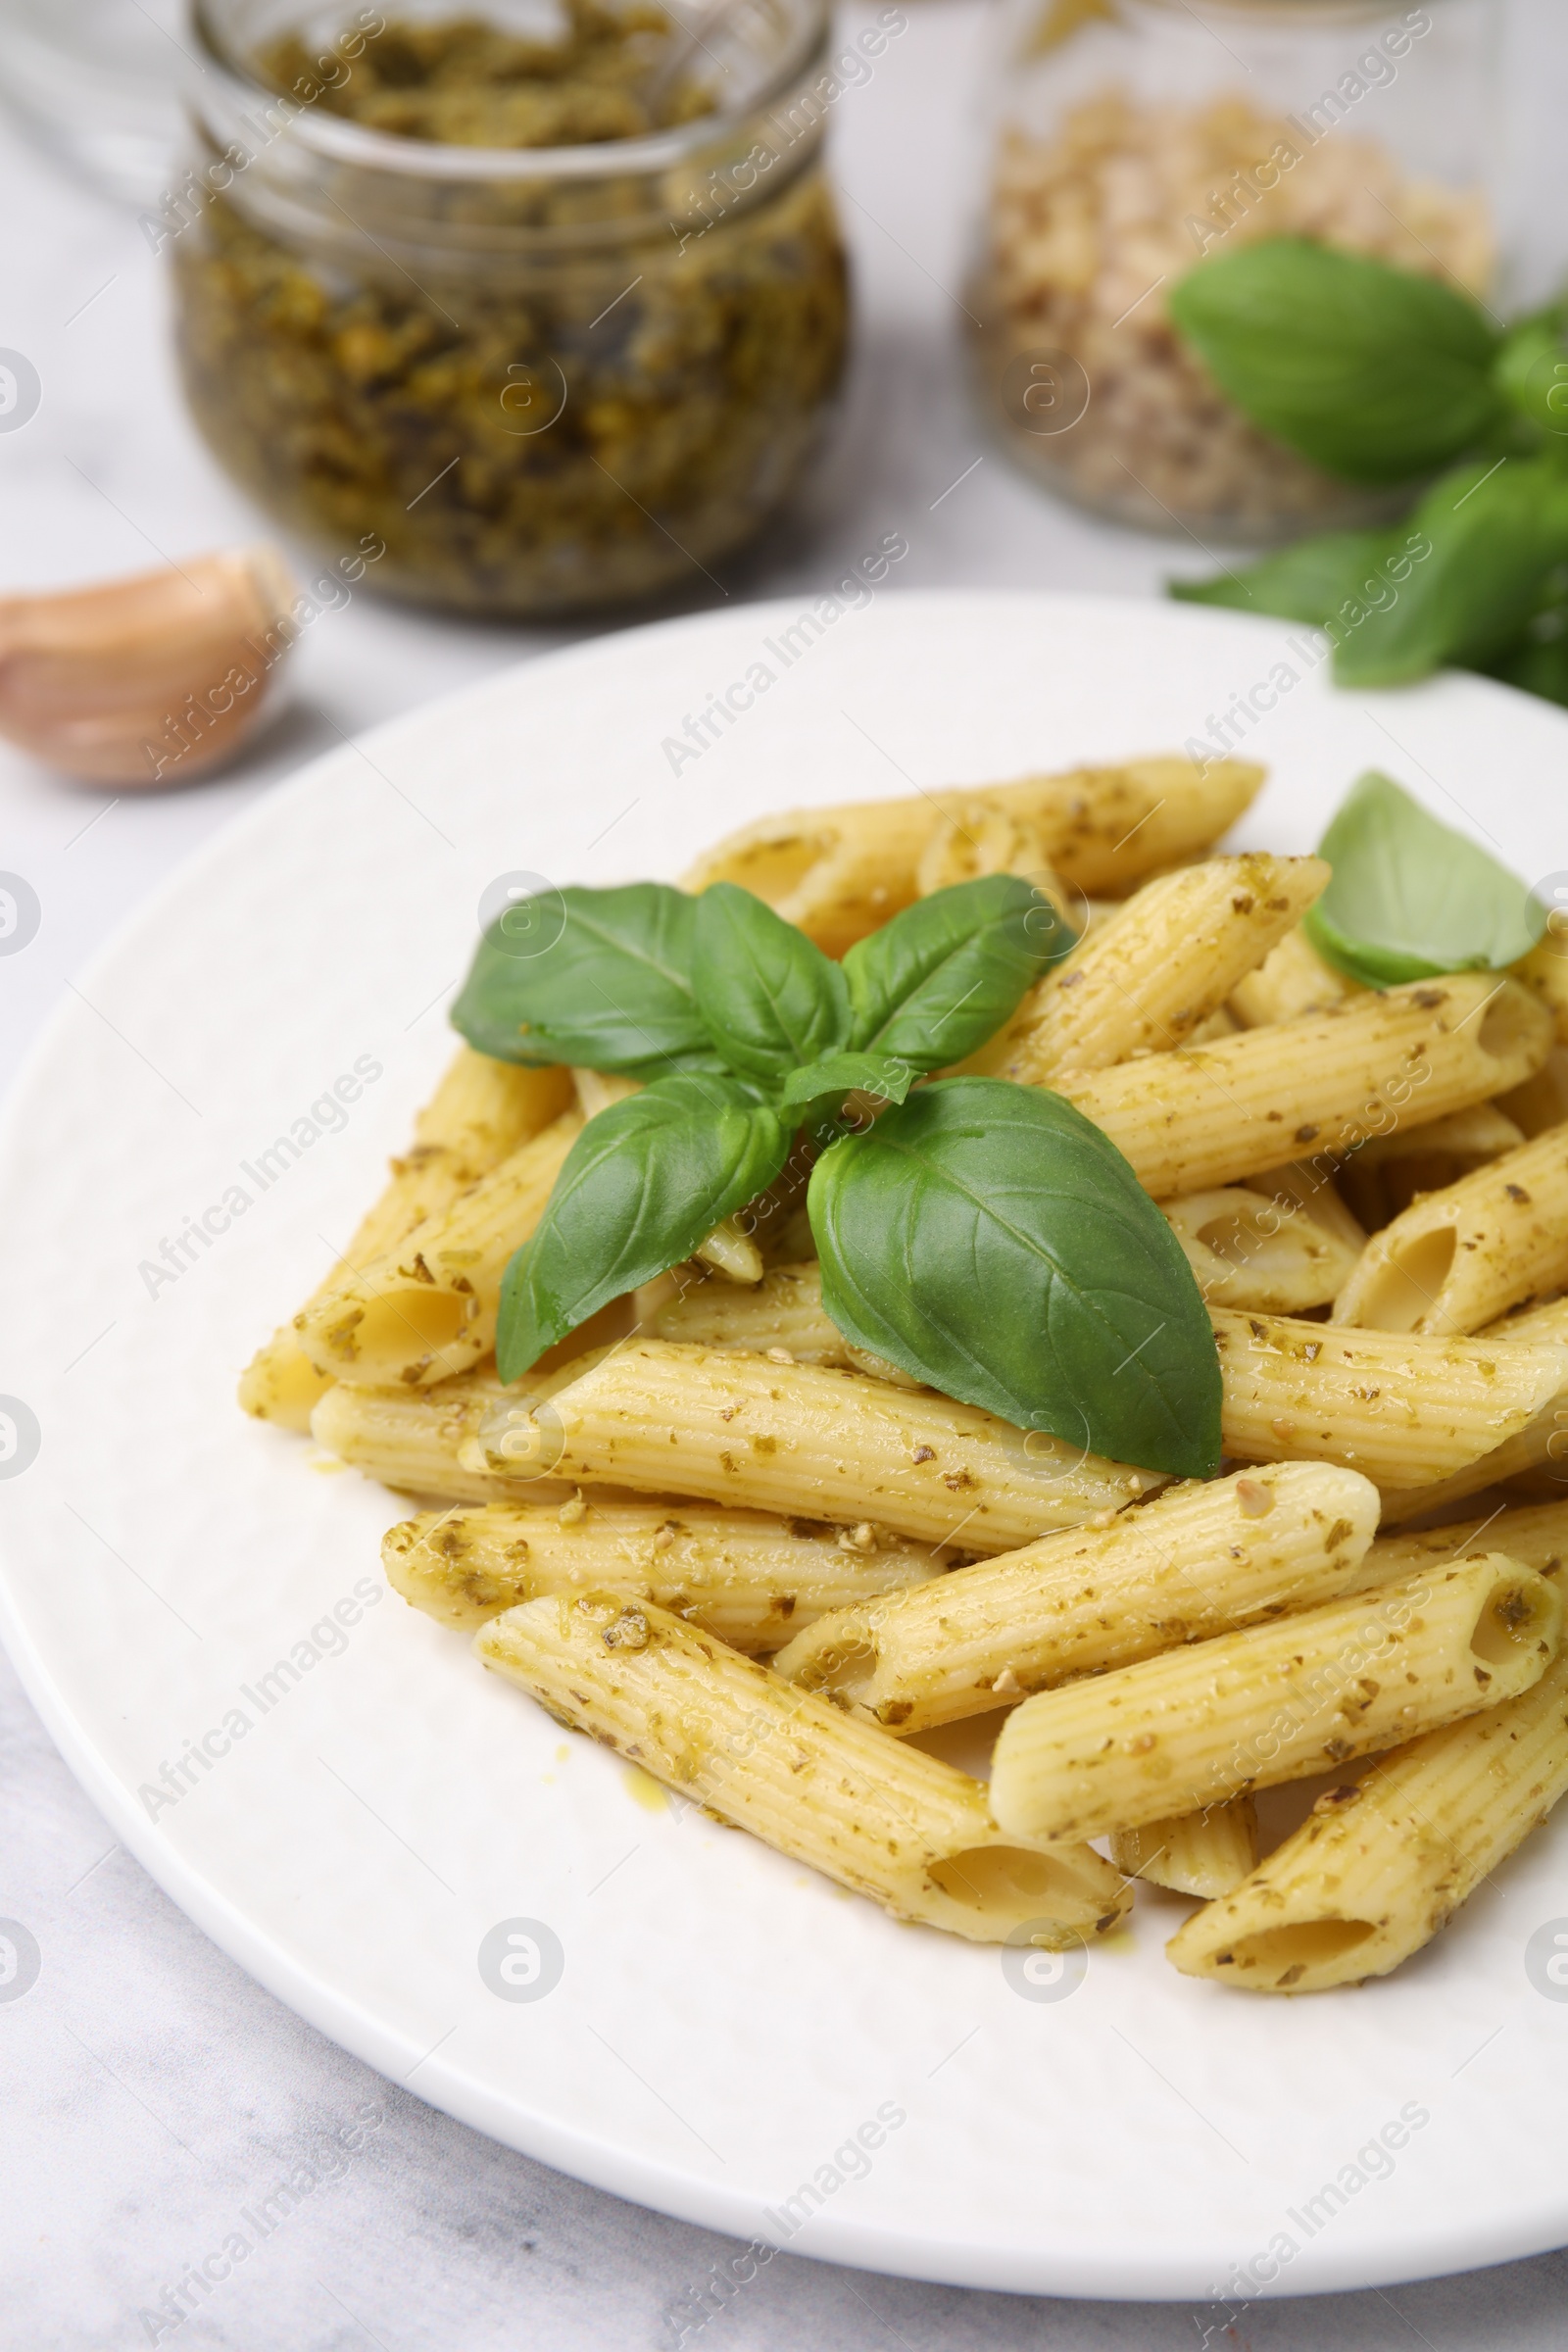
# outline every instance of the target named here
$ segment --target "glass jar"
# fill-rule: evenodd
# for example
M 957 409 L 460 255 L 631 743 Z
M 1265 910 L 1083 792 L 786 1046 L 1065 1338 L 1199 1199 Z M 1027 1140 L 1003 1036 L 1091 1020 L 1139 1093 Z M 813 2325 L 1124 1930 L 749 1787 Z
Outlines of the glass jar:
M 1298 235 L 1447 279 L 1483 298 L 1496 287 L 1501 36 L 1496 0 L 1438 0 L 1397 12 L 1360 0 L 1004 0 L 993 168 L 970 295 L 977 396 L 1009 452 L 1041 479 L 1082 504 L 1128 523 L 1265 544 L 1307 530 L 1374 522 L 1407 501 L 1338 482 L 1256 428 L 1226 399 L 1168 319 L 1166 291 L 1200 260 L 1270 236 Z
M 639 135 L 611 137 L 619 98 L 587 92 L 590 141 L 545 146 L 457 144 L 381 126 L 409 113 L 393 91 L 372 124 L 346 114 L 344 92 L 377 37 L 415 45 L 431 24 L 471 38 L 476 9 L 409 8 L 409 24 L 304 9 L 304 0 L 202 0 L 195 18 L 206 69 L 191 97 L 202 152 L 165 213 L 177 288 L 177 346 L 189 406 L 216 454 L 263 507 L 323 556 L 370 568 L 368 585 L 467 612 L 516 616 L 571 612 L 700 582 L 779 510 L 818 439 L 842 372 L 849 311 L 843 247 L 821 166 L 826 0 L 750 0 L 690 53 L 717 89 L 702 116 Z M 552 39 L 550 12 L 493 0 L 484 22 L 512 38 Z M 537 124 L 541 105 L 561 132 L 560 90 L 523 81 L 505 95 Z M 289 101 L 267 84 L 282 38 L 300 34 Z M 577 0 L 572 23 L 612 21 L 596 0 Z M 662 21 L 645 3 L 623 20 L 634 28 Z

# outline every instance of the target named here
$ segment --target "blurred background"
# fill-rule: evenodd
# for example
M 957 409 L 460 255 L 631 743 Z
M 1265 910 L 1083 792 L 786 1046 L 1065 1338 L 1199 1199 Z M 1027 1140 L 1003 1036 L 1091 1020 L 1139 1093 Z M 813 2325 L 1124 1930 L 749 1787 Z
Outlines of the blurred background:
M 583 118 L 550 117 L 549 139 L 634 142 L 597 166 L 497 166 L 514 133 L 494 89 L 451 79 L 448 111 L 418 116 L 416 77 L 382 76 L 377 111 L 357 122 L 344 92 L 368 86 L 363 42 L 340 79 L 344 26 L 455 13 L 210 2 L 200 34 L 176 0 L 0 0 L 0 216 L 8 225 L 0 360 L 0 1089 L 88 957 L 179 858 L 302 762 L 420 703 L 594 632 L 742 601 L 811 595 L 897 539 L 887 592 L 969 585 L 1148 597 L 1293 533 L 1373 512 L 1258 452 L 1185 375 L 1151 297 L 1174 252 L 1201 252 L 1181 207 L 1229 233 L 1251 206 L 1212 207 L 1341 55 L 1428 13 L 1343 5 L 1189 8 L 1183 0 L 853 0 L 829 20 L 808 0 L 687 13 L 694 40 L 595 60 Z M 0 1664 L 0 1728 L 18 1795 L 5 1863 L 19 1912 L 64 1905 L 107 1999 L 143 2017 L 148 2064 L 178 2067 L 205 2150 L 262 2165 L 370 2100 L 383 2118 L 331 2211 L 303 2216 L 262 2285 L 192 2319 L 185 2341 L 219 2345 L 678 2345 L 670 2309 L 699 2287 L 725 2242 L 556 2179 L 431 2113 L 317 2038 L 210 1947 L 108 1838 Z M 1557 0 L 1433 0 L 1425 50 L 1363 85 L 1324 149 L 1376 138 L 1384 162 L 1339 185 L 1304 131 L 1291 224 L 1484 289 L 1511 315 L 1568 280 L 1568 22 Z M 150 2340 L 132 2315 L 210 2231 L 184 2148 L 68 2039 L 19 2032 L 10 2153 L 54 2192 L 35 2242 L 14 2238 L 0 2341 L 38 2346 Z M 1028 2303 L 852 2277 L 782 2257 L 731 2344 L 1167 2345 L 1202 2340 L 1202 2314 Z M 1547 2344 L 1568 2274 L 1555 2256 L 1475 2279 L 1249 2315 L 1255 2346 Z M 183 699 L 212 669 L 194 613 L 220 612 L 264 723 L 225 733 Z M 287 88 L 299 30 L 304 130 L 276 133 L 242 61 L 266 50 Z M 161 570 L 139 602 L 55 606 L 55 594 Z M 74 659 L 110 676 L 85 753 Z M 1139 314 L 1136 367 L 1113 400 L 1108 338 Z M 1110 62 L 1130 95 L 1116 121 L 1092 112 Z M 199 559 L 266 541 L 277 558 L 205 570 Z M 1480 249 L 1468 201 L 1484 185 L 1497 250 Z M 222 158 L 251 138 L 231 205 Z M 423 159 L 389 161 L 389 136 L 425 141 Z M 530 37 L 526 10 L 496 6 L 514 38 Z M 135 757 L 113 775 L 117 725 Z

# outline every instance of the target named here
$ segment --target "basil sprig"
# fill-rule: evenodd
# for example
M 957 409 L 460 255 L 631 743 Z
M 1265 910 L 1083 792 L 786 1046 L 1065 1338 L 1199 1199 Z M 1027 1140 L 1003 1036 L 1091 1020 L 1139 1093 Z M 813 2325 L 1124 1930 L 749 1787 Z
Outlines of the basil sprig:
M 1562 600 L 1568 533 L 1568 305 L 1534 314 L 1503 336 L 1477 303 L 1434 278 L 1286 237 L 1200 265 L 1174 289 L 1172 317 L 1231 399 L 1258 425 L 1340 478 L 1362 484 L 1411 483 L 1443 466 L 1403 521 L 1386 531 L 1329 533 L 1212 582 L 1172 584 L 1174 596 L 1309 622 L 1331 635 L 1340 684 L 1376 687 L 1410 682 L 1448 662 L 1477 668 L 1557 701 L 1568 701 Z
M 776 1183 L 799 1129 L 817 1155 L 807 1199 L 830 1311 L 847 1335 L 954 1396 L 1095 1452 L 1184 1475 L 1211 1471 L 1219 1454 L 1219 1372 L 1211 1328 L 1185 1255 L 1119 1152 L 1060 1098 L 994 1080 L 926 1081 L 991 1037 L 1073 936 L 1050 902 L 1019 877 L 992 876 L 932 895 L 855 947 L 839 966 L 752 894 L 722 883 L 692 900 L 658 886 L 551 894 L 555 944 L 518 956 L 552 934 L 542 903 L 527 902 L 484 940 L 453 1019 L 479 1050 L 521 1060 L 559 1059 L 648 1076 L 642 1091 L 592 1119 L 571 1149 L 534 1237 L 513 1255 L 503 1282 L 496 1350 L 503 1379 L 514 1380 L 601 1306 L 689 1256 L 713 1228 Z
M 1493 373 L 1501 339 L 1478 305 L 1439 280 L 1299 238 L 1271 239 L 1198 266 L 1173 290 L 1170 315 L 1229 397 L 1265 430 L 1327 471 L 1370 485 L 1407 481 L 1455 459 L 1498 420 L 1503 403 Z
M 1308 934 L 1324 958 L 1369 987 L 1381 988 L 1470 969 L 1504 969 L 1530 952 L 1544 933 L 1546 912 L 1521 882 L 1475 843 L 1435 818 L 1392 779 L 1373 770 L 1359 779 L 1325 832 L 1317 853 L 1333 865 L 1332 880 L 1303 920 Z

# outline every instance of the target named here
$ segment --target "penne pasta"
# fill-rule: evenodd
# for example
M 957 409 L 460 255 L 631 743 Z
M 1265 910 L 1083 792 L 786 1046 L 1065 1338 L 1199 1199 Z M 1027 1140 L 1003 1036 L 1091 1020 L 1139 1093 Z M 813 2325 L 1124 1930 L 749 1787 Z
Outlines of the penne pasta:
M 1004 1028 L 964 1067 L 1048 1086 L 1062 1072 L 1097 1069 L 1183 1045 L 1224 1003 L 1238 981 L 1256 965 L 1326 886 L 1331 869 L 1319 858 L 1250 855 L 1206 860 L 1149 881 L 1128 901 L 1115 920 L 1100 927 L 1034 985 Z
M 307 1307 L 294 1321 L 301 1345 L 318 1368 L 353 1386 L 431 1385 L 468 1369 L 493 1348 L 502 1276 L 513 1253 L 532 1233 L 582 1123 L 580 1112 L 572 1106 L 448 1206 L 425 1219 L 394 1250 L 369 1264 L 340 1290 Z
M 1556 1291 L 1568 1280 L 1568 1125 L 1549 1130 L 1441 1191 L 1421 1198 L 1373 1238 L 1333 1308 L 1335 1324 L 1450 1336 L 1472 1333 L 1515 1307 Z
M 1075 894 L 1121 898 L 1145 879 L 1208 850 L 1247 809 L 1263 780 L 1264 770 L 1246 761 L 1220 760 L 1202 769 L 1183 760 L 1157 757 L 1118 766 L 1025 778 L 1013 784 L 939 793 L 940 813 L 924 851 L 917 877 L 922 896 L 987 869 L 971 861 L 990 822 L 1000 815 L 1011 821 L 1023 838 L 1014 856 L 1033 855 Z M 1015 863 L 1008 870 L 1033 871 Z
M 653 1335 L 661 1339 L 710 1348 L 731 1348 L 774 1354 L 774 1360 L 844 1365 L 849 1361 L 847 1345 L 822 1308 L 819 1264 L 814 1261 L 771 1268 L 758 1286 L 746 1292 L 706 1282 L 692 1285 L 660 1308 L 653 1321 Z
M 1182 1484 L 1102 1531 L 1059 1534 L 917 1588 L 843 1611 L 796 1637 L 774 1661 L 778 1675 L 862 1711 L 884 1727 L 908 1735 L 1233 1629 L 1313 1605 L 1344 1591 L 1373 1538 L 1379 1497 L 1367 1479 L 1324 1464 L 1292 1463 L 1253 1475 Z
M 1519 1332 L 1519 1347 L 1358 1332 L 1353 1336 L 1324 1324 L 1211 1307 L 1223 1379 L 1222 1429 L 1227 1453 L 1250 1462 L 1306 1459 L 1344 1463 L 1386 1489 L 1418 1488 L 1478 1461 L 1496 1447 L 1500 1436 L 1524 1432 L 1568 1381 L 1568 1314 L 1557 1337 Z M 662 1340 L 718 1350 L 756 1351 L 823 1366 L 848 1364 L 852 1353 L 820 1306 L 820 1270 L 813 1264 L 774 1269 L 747 1294 L 699 1285 L 661 1310 L 654 1327 Z
M 1450 1564 L 1477 1551 L 1482 1543 L 1546 1577 L 1555 1577 L 1568 1557 L 1568 1498 L 1535 1506 L 1494 1508 L 1479 1515 L 1472 1513 L 1452 1524 L 1411 1534 L 1379 1536 L 1365 1554 L 1348 1590 L 1354 1593 L 1412 1576 L 1420 1569 Z
M 1556 1587 L 1500 1554 L 1491 1554 L 1142 1662 L 1025 1700 L 1003 1725 L 993 1760 L 991 1798 L 998 1821 L 1015 1835 L 1079 1839 L 1137 1826 L 1329 1769 L 1517 1695 L 1536 1683 L 1557 1650 L 1562 1603 Z
M 1160 1820 L 1113 1834 L 1108 1840 L 1110 1860 L 1129 1877 L 1209 1901 L 1238 1887 L 1254 1869 L 1257 1857 L 1257 1818 L 1252 1799 L 1245 1795 L 1200 1811 Z
M 1368 1231 L 1380 1230 L 1409 1207 L 1418 1195 L 1439 1191 L 1506 1154 L 1527 1140 L 1522 1129 L 1494 1102 L 1486 1102 L 1421 1126 L 1396 1129 L 1392 1134 L 1370 1139 L 1342 1167 L 1338 1180 L 1345 1197 Z
M 1568 942 L 1549 919 L 1546 933 L 1532 953 L 1513 967 L 1515 977 L 1535 995 L 1552 1017 L 1559 1042 L 1568 1046 L 1568 957 L 1562 953 Z
M 871 1529 L 835 1531 L 796 1521 L 695 1504 L 590 1498 L 578 1494 L 563 1505 L 529 1503 L 424 1514 L 391 1528 L 383 1540 L 382 1562 L 390 1584 L 405 1599 L 446 1625 L 471 1630 L 507 1608 L 544 1594 L 610 1589 L 653 1603 L 746 1652 L 770 1652 L 826 1612 L 940 1577 L 943 1559 L 929 1547 L 876 1538 Z
M 698 860 L 683 878 L 682 887 L 696 893 L 722 879 L 748 889 L 801 929 L 830 956 L 838 956 L 916 899 L 918 862 L 940 813 L 937 799 L 924 796 L 788 812 L 760 820 L 727 837 Z
M 759 1355 L 634 1339 L 621 1345 L 533 1412 L 527 1400 L 498 1402 L 460 1451 L 465 1466 L 514 1475 L 522 1467 L 586 1482 L 663 1493 L 676 1478 L 682 1492 L 731 1506 L 801 1513 L 837 1523 L 865 1523 L 922 1541 L 980 1552 L 1004 1550 L 1047 1530 L 1097 1519 L 1165 1483 L 1159 1475 L 1109 1463 L 1040 1433 L 1025 1433 L 975 1407 L 823 1366 L 775 1364 Z
M 375 1389 L 335 1383 L 322 1395 L 312 1415 L 311 1433 L 318 1444 L 342 1461 L 396 1491 L 454 1503 L 485 1504 L 511 1497 L 531 1502 L 568 1502 L 576 1490 L 567 1482 L 499 1476 L 492 1471 L 465 1469 L 459 1458 L 459 1447 L 498 1403 L 518 1394 L 502 1388 L 492 1366 L 488 1375 L 472 1374 L 425 1389 Z
M 1047 884 L 1058 875 L 1074 894 L 1114 895 L 1217 840 L 1250 803 L 1264 771 L 1242 761 L 1218 761 L 1205 770 L 1179 759 L 1150 759 L 1111 768 L 1075 770 L 1001 786 L 946 789 L 912 798 L 786 812 L 743 828 L 701 858 L 684 878 L 684 888 L 698 892 L 722 879 L 749 889 L 836 956 L 920 896 L 990 871 L 1018 871 Z
M 1152 1055 L 1106 1070 L 1058 1077 L 1055 1088 L 1105 1132 L 1131 1162 L 1145 1188 L 1159 1200 L 1237 1181 L 1303 1152 L 1329 1166 L 1389 1127 L 1415 1102 L 1423 1120 L 1447 1114 L 1521 1082 L 1544 1061 L 1551 1035 L 1546 1015 L 1521 987 L 1481 972 L 1360 997 L 1334 1011 L 1246 1033 L 1174 1055 Z
M 1308 1820 L 1234 1891 L 1191 1918 L 1165 1947 L 1177 1969 L 1242 1989 L 1306 1993 L 1385 1975 L 1424 1945 L 1568 1791 L 1568 1654 L 1561 1651 L 1531 1690 L 1457 1723 L 1433 1731 L 1319 1797 Z
M 1529 1140 L 1550 1128 L 1568 1123 L 1568 1051 L 1558 1044 L 1536 1075 L 1498 1100 L 1494 1107 L 1518 1126 L 1523 1140 Z
M 1505 1439 L 1526 1431 L 1568 1381 L 1568 1358 L 1557 1345 L 1350 1330 L 1322 1323 L 1211 1309 L 1224 1382 L 1223 1430 L 1227 1453 L 1253 1462 L 1307 1458 L 1348 1463 L 1388 1491 L 1425 1489 L 1483 1460 Z
M 1250 1187 L 1233 1186 L 1195 1194 L 1164 1203 L 1163 1212 L 1181 1244 L 1208 1305 L 1295 1315 L 1331 1301 L 1345 1286 L 1356 1262 L 1357 1251 L 1344 1237 L 1338 1221 L 1322 1222 L 1318 1211 L 1286 1198 L 1282 1204 Z
M 1540 1474 L 1568 1481 L 1568 1386 L 1566 1382 L 1525 1427 L 1463 1468 L 1438 1482 L 1401 1493 L 1385 1493 L 1385 1520 L 1392 1523 L 1446 1509 L 1502 1481 Z M 1535 1347 L 1568 1344 L 1568 1300 L 1560 1300 L 1502 1320 L 1479 1336 L 1484 1345 L 1497 1344 L 1499 1356 L 1514 1346 Z
M 1243 1028 L 1256 1028 L 1328 1010 L 1364 992 L 1359 983 L 1341 973 L 1320 957 L 1300 925 L 1287 932 L 1259 966 L 1237 981 L 1229 1000 L 1230 1008 Z
M 356 1230 L 344 1253 L 307 1302 L 307 1311 L 339 1294 L 357 1271 L 393 1250 L 426 1217 L 445 1209 L 476 1181 L 559 1115 L 571 1097 L 567 1072 L 553 1068 L 528 1068 L 493 1059 L 464 1046 L 449 1066 L 434 1096 L 416 1121 L 414 1143 L 402 1157 L 392 1160 L 390 1182 Z M 295 1328 L 286 1324 L 258 1351 L 240 1380 L 238 1396 L 244 1411 L 302 1433 L 309 1429 L 312 1409 L 334 1374 L 320 1369 L 302 1347 Z
M 557 1720 L 612 1746 L 682 1795 L 902 1917 L 983 1942 L 1002 1942 L 1015 1929 L 1030 1927 L 1036 1943 L 1058 1948 L 1105 1933 L 1119 1921 L 1132 1897 L 1120 1876 L 1087 1846 L 1041 1848 L 1039 1841 L 1004 1838 L 992 1819 L 980 1782 L 846 1716 L 662 1609 L 610 1592 L 538 1598 L 494 1617 L 474 1639 L 478 1658 L 534 1696 Z

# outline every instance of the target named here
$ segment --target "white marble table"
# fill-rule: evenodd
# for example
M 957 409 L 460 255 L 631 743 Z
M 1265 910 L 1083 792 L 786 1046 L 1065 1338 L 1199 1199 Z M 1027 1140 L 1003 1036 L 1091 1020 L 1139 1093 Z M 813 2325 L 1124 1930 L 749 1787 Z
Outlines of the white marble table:
M 1254 2352 L 1544 2351 L 1564 2338 L 1568 2257 L 1556 2255 L 1446 2281 L 1252 2309 L 1226 2334 L 1226 2314 L 1172 2305 L 1074 2304 L 985 2295 L 841 2271 L 783 2254 L 727 2302 L 710 2285 L 728 2241 L 619 2203 L 479 2138 L 323 2041 L 213 1948 L 110 1838 L 0 1659 L 0 1913 L 25 1923 L 42 1954 L 37 1984 L 1 2009 L 0 2347 L 38 2352 L 168 2342 L 243 2352 L 604 2347 L 606 2352 L 770 2352 L 824 2343 L 878 2347 L 1252 2347 Z M 1204 569 L 1200 551 L 1110 531 L 1053 504 L 1010 472 L 980 437 L 963 398 L 956 302 L 982 19 L 968 0 L 910 0 L 907 29 L 837 111 L 836 157 L 861 304 L 858 355 L 835 452 L 790 534 L 724 580 L 735 599 L 815 589 L 892 528 L 909 540 L 898 585 L 1065 585 L 1148 595 L 1170 569 Z M 42 406 L 25 429 L 0 436 L 0 592 L 113 574 L 255 534 L 258 518 L 216 469 L 183 416 L 172 375 L 162 272 L 135 223 L 0 122 L 0 216 L 7 252 L 0 344 L 26 352 L 42 377 Z M 224 779 L 166 796 L 113 796 L 66 787 L 0 748 L 0 867 L 24 874 L 42 901 L 43 923 L 26 952 L 0 962 L 0 1086 L 89 954 L 172 865 L 305 757 L 362 726 L 566 640 L 568 632 L 457 625 L 359 598 L 320 619 L 300 644 L 295 708 Z M 1550 132 L 1568 99 L 1568 40 L 1549 0 L 1519 0 L 1515 86 L 1537 125 L 1536 188 L 1554 195 Z M 302 2162 L 328 2175 L 220 2285 L 184 2291 L 190 2315 L 175 2328 L 141 2317 Z

